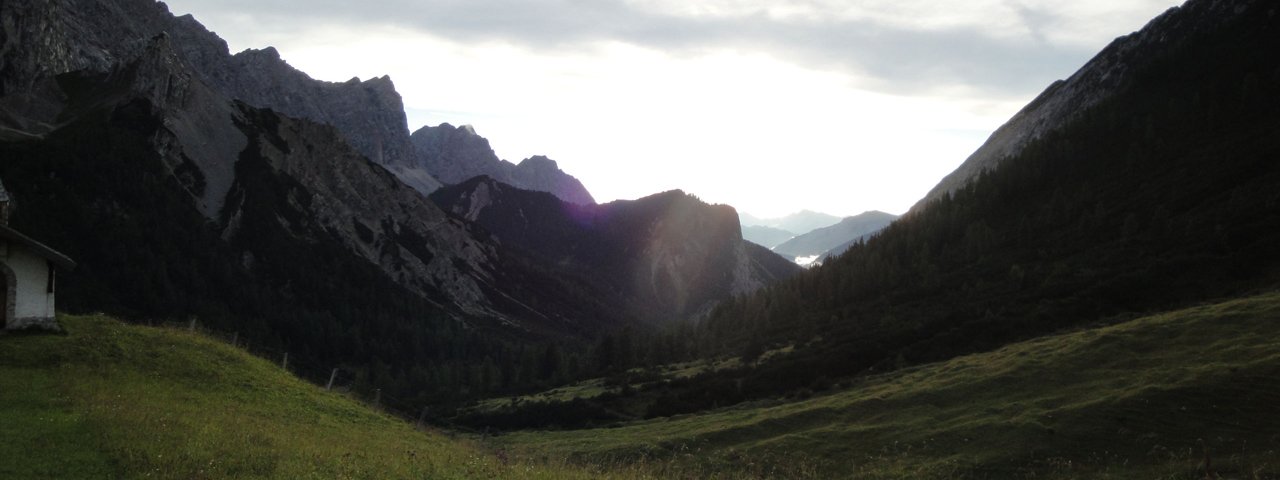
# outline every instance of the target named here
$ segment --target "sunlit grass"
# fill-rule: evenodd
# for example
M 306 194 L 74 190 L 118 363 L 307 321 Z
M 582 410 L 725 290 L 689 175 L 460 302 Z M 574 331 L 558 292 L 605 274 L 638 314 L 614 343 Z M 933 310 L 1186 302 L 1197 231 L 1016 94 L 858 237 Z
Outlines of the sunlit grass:
M 316 478 L 583 478 L 592 476 L 582 469 L 551 463 L 515 464 L 465 439 L 453 438 L 441 432 L 417 430 L 410 424 L 375 411 L 339 393 L 329 392 L 300 380 L 268 362 L 211 339 L 181 331 L 124 325 L 104 317 L 61 317 L 69 335 L 10 335 L 0 339 L 0 478 Z

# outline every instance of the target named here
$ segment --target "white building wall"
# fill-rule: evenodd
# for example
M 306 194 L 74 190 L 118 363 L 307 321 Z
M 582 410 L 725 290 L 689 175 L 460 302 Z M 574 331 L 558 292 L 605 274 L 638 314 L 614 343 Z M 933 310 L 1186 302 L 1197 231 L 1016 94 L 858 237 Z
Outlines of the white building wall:
M 48 261 L 22 246 L 10 243 L 5 262 L 14 273 L 16 283 L 13 318 L 9 321 L 8 328 L 22 328 L 34 325 L 53 325 L 55 314 L 54 293 L 47 291 L 49 270 Z

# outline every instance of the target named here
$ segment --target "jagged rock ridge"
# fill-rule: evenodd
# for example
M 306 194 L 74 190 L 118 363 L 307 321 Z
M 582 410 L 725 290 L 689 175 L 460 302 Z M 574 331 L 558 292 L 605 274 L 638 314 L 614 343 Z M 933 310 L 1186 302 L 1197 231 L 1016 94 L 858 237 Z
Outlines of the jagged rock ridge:
M 594 200 L 579 181 L 560 170 L 554 162 L 542 156 L 532 157 L 517 165 L 498 160 L 484 140 L 465 128 L 478 142 L 464 140 L 437 142 L 440 147 L 421 154 L 411 142 L 403 103 L 389 76 L 334 82 L 317 81 L 286 63 L 275 48 L 250 49 L 231 55 L 226 43 L 189 15 L 174 18 L 163 3 L 140 0 L 24 0 L 0 6 L 7 20 L 4 48 L 0 48 L 0 97 L 6 92 L 34 92 L 40 78 L 81 70 L 106 72 L 122 61 L 136 57 L 147 44 L 141 40 L 163 34 L 172 38 L 172 46 L 191 69 L 189 73 L 215 92 L 249 104 L 336 127 L 355 150 L 396 174 L 402 181 L 426 195 L 440 186 L 440 180 L 454 184 L 483 173 L 524 188 L 551 192 L 569 202 L 594 204 Z M 0 105 L 0 110 L 27 121 L 22 125 L 0 120 L 0 128 L 24 134 L 37 134 L 54 129 L 56 109 L 8 94 L 11 105 Z M 434 137 L 452 137 L 459 129 L 446 125 L 424 128 L 417 133 L 437 132 Z M 468 151 L 469 146 L 480 142 L 488 153 Z M 461 145 L 463 151 L 450 150 Z
M 567 202 L 585 205 L 595 203 L 594 199 L 581 182 L 559 169 L 555 161 L 543 156 L 534 156 L 515 164 L 498 158 L 487 139 L 477 134 L 474 128 L 468 125 L 458 127 L 445 123 L 435 127 L 425 126 L 412 134 L 411 139 L 416 150 L 418 165 L 425 170 L 431 172 L 442 182 L 449 184 L 458 184 L 474 177 L 484 175 L 506 184 L 529 190 L 548 192 Z
M 190 68 L 187 73 L 215 92 L 250 104 L 336 127 L 350 145 L 363 155 L 387 167 L 408 167 L 414 158 L 402 101 L 388 77 L 334 83 L 315 80 L 285 63 L 274 48 L 250 49 L 231 56 L 226 43 L 189 15 L 174 18 L 163 3 L 139 0 L 25 0 L 5 3 L 0 10 L 6 20 L 4 48 L 0 48 L 0 95 L 15 98 L 15 93 L 30 94 L 42 78 L 75 71 L 109 72 L 114 66 L 137 57 L 148 45 L 145 39 L 164 34 L 172 38 L 172 47 Z M 3 105 L 5 109 L 32 120 L 21 128 L 33 134 L 51 130 L 54 112 L 46 108 L 39 116 L 30 105 Z M 428 175 L 405 175 L 406 182 L 422 190 L 440 186 Z

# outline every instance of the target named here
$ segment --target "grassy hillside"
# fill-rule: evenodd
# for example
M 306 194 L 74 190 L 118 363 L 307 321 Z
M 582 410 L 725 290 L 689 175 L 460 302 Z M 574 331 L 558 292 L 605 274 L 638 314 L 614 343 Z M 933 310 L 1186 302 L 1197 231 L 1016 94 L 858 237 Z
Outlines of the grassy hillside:
M 996 351 L 868 378 L 840 392 L 793 403 L 744 405 L 711 413 L 631 423 L 618 428 L 553 432 L 518 432 L 500 437 L 502 444 L 530 456 L 570 456 L 596 463 L 644 459 L 681 463 L 690 471 L 718 472 L 742 467 L 767 472 L 774 465 L 791 465 L 796 473 L 839 474 L 870 478 L 975 478 L 998 477 L 1103 478 L 1205 478 L 1206 449 L 1209 471 L 1230 478 L 1280 478 L 1280 307 L 1278 292 L 1014 344 Z
M 515 464 L 468 441 L 432 431 L 418 431 L 405 422 L 377 412 L 341 394 L 326 391 L 298 379 L 272 364 L 212 339 L 181 331 L 125 325 L 109 318 L 64 316 L 60 319 L 69 335 L 0 335 L 0 478 L 172 478 L 195 479 L 238 478 L 336 479 L 437 478 L 587 478 L 583 471 L 540 465 Z M 624 471 L 614 476 L 631 477 L 644 474 Z
M 500 437 L 489 447 L 434 431 L 421 431 L 345 397 L 299 380 L 273 364 L 209 338 L 177 330 L 130 326 L 102 317 L 62 317 L 68 335 L 0 335 L 0 478 L 662 478 L 779 476 L 825 478 L 850 475 L 860 478 L 1205 478 L 1206 450 L 1210 471 L 1226 478 L 1280 478 L 1280 341 L 1280 293 L 1270 293 L 1012 345 L 1000 350 L 864 379 L 838 392 L 790 403 L 767 401 L 704 414 L 630 423 L 617 428 L 553 432 L 517 432 Z

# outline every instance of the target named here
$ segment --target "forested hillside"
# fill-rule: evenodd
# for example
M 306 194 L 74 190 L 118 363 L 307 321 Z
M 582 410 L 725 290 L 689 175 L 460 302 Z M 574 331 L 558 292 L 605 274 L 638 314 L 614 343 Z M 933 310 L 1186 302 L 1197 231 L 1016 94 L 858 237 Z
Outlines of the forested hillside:
M 1254 3 L 1217 29 L 1199 28 L 1198 18 L 1177 17 L 1165 48 L 1134 53 L 1141 58 L 1106 59 L 1126 64 L 1127 86 L 1095 107 L 1079 113 L 1063 128 L 1041 138 L 962 189 L 933 202 L 893 224 L 876 237 L 815 270 L 775 287 L 721 306 L 704 325 L 704 335 L 716 340 L 720 353 L 757 352 L 770 346 L 797 345 L 795 352 L 736 375 L 721 375 L 744 398 L 819 384 L 835 378 L 939 360 L 1077 326 L 1120 321 L 1136 315 L 1268 288 L 1280 279 L 1280 169 L 1280 56 L 1280 34 L 1261 6 Z M 705 382 L 701 393 L 684 393 L 688 400 L 710 397 L 714 382 Z

